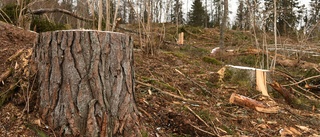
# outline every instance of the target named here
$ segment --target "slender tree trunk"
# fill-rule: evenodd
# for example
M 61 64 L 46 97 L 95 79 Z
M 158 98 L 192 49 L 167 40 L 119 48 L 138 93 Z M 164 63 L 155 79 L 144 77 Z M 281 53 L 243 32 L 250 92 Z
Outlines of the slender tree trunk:
M 87 0 L 89 10 L 91 13 L 93 22 L 92 23 L 92 29 L 96 29 L 95 23 L 95 19 L 94 6 L 94 2 L 93 1 Z
M 270 68 L 275 69 L 275 66 L 277 58 L 277 10 L 276 6 L 277 8 L 276 4 L 277 0 L 274 0 L 273 7 L 274 5 L 274 33 L 275 47 L 275 53 L 273 63 L 271 65 L 273 66 Z
M 41 117 L 49 127 L 60 133 L 60 136 L 68 135 L 77 136 L 88 136 L 92 137 L 101 136 L 141 136 L 139 129 L 139 124 L 136 105 L 134 99 L 134 80 L 132 38 L 120 33 L 112 33 L 97 31 L 56 31 L 54 32 L 39 33 L 38 45 L 35 45 L 33 59 L 37 63 L 39 89 L 40 93 L 39 108 Z
M 117 20 L 116 22 L 117 19 L 117 16 L 118 12 L 117 14 L 120 2 L 120 0 L 117 0 L 116 9 L 115 10 L 113 22 L 112 29 L 112 31 L 115 31 L 116 25 Z
M 110 31 L 110 21 L 111 17 L 110 19 L 111 12 L 110 8 L 111 8 L 110 0 L 106 0 L 106 28 L 105 29 L 106 31 Z
M 224 0 L 224 12 L 221 25 L 220 28 L 220 49 L 222 49 L 224 48 L 224 34 L 227 22 L 228 12 L 228 0 Z M 220 50 L 222 51 L 224 50 Z
M 103 6 L 102 0 L 99 0 L 98 5 L 99 10 L 98 15 L 98 30 L 101 31 L 102 29 L 102 22 L 103 8 L 102 10 Z

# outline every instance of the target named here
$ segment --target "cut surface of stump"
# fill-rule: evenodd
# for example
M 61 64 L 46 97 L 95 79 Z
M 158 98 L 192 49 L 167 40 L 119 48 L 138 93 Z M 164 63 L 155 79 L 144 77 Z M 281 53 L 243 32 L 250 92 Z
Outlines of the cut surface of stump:
M 59 31 L 39 33 L 38 44 L 35 45 L 33 59 L 37 63 L 38 73 L 38 80 L 40 96 L 39 107 L 41 118 L 53 129 L 61 135 L 86 136 L 140 136 L 136 104 L 134 100 L 134 81 L 132 40 L 129 36 L 119 33 L 100 31 L 73 30 L 69 31 Z

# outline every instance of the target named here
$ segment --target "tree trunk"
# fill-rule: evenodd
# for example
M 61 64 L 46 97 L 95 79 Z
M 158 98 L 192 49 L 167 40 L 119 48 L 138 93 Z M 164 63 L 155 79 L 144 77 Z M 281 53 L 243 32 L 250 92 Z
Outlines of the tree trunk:
M 35 45 L 33 59 L 37 64 L 38 70 L 38 79 L 40 96 L 39 105 L 40 115 L 49 127 L 60 133 L 60 135 L 85 136 L 95 137 L 98 136 L 141 136 L 139 129 L 139 124 L 136 105 L 134 99 L 134 80 L 132 38 L 123 34 L 99 31 L 59 31 L 40 33 L 37 46 Z
M 228 0 L 224 0 L 224 10 L 223 10 L 224 12 L 220 28 L 220 41 L 219 43 L 221 51 L 223 51 L 225 45 L 224 38 L 224 33 L 226 29 L 227 20 L 228 16 L 228 11 L 229 13 L 228 8 Z M 220 55 L 222 55 L 221 53 L 223 52 L 220 52 Z

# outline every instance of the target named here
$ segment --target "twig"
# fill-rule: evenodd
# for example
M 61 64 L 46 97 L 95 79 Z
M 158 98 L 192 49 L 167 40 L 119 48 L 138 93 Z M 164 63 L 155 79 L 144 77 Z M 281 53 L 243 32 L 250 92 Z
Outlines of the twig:
M 69 15 L 80 20 L 81 20 L 89 22 L 93 22 L 93 20 L 91 19 L 85 18 L 70 11 L 63 9 L 56 8 L 52 9 L 41 9 L 29 11 L 29 13 L 39 15 L 46 13 L 60 12 L 61 13 Z
M 190 107 L 186 106 L 185 107 L 195 116 L 203 123 L 209 128 L 212 129 L 202 118 L 193 111 Z M 218 136 L 218 133 L 214 133 L 215 136 Z M 213 131 L 217 132 L 214 130 L 213 130 Z
M 288 74 L 287 74 L 284 72 L 277 70 L 278 71 L 273 71 L 275 72 L 292 80 L 293 81 L 292 84 L 296 83 L 296 81 L 293 77 Z M 297 86 L 297 87 L 305 92 L 310 94 L 319 99 L 320 99 L 320 97 L 317 95 L 303 88 L 297 84 L 294 85 Z M 310 97 L 302 93 L 295 90 L 293 90 L 294 92 L 305 97 L 309 99 L 312 99 Z
M 7 59 L 7 62 L 12 62 L 10 61 L 14 60 L 22 54 L 25 49 L 23 49 L 25 48 L 21 49 L 17 51 L 16 52 L 16 53 L 11 56 Z
M 138 107 L 138 110 L 142 112 L 150 119 L 152 119 L 152 116 L 143 109 L 140 107 Z
M 191 126 L 200 131 L 212 136 L 219 136 L 215 134 L 208 131 L 202 129 L 192 124 L 190 124 Z
M 320 73 L 320 70 L 318 68 L 314 67 L 315 70 Z
M 320 75 L 316 75 L 316 76 L 309 77 L 299 81 L 291 84 L 283 85 L 281 86 L 289 86 L 296 85 L 303 82 L 311 79 L 320 77 Z
M 211 92 L 210 92 L 205 88 L 198 83 L 193 80 L 187 76 L 177 69 L 174 70 L 176 71 L 180 74 L 185 77 L 190 81 L 199 87 L 204 91 L 212 96 L 212 94 Z M 215 99 L 216 97 L 213 96 Z
M 208 127 L 210 128 L 210 126 L 198 115 L 189 107 L 187 106 L 185 106 L 188 110 L 202 122 Z
M 168 92 L 162 90 L 150 84 L 141 82 L 137 80 L 135 82 L 142 85 L 149 87 L 151 87 L 157 90 L 158 91 L 159 91 L 164 94 L 168 95 L 177 99 L 181 99 L 180 100 L 192 103 L 196 103 L 206 105 L 210 105 L 207 103 L 202 101 L 198 101 L 192 100 L 182 97 L 179 96 Z

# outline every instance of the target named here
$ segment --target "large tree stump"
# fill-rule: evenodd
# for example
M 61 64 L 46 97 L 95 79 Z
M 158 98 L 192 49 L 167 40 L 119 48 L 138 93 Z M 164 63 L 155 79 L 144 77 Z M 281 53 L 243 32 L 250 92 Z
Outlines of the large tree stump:
M 33 60 L 37 63 L 40 98 L 39 104 L 40 116 L 49 126 L 63 135 L 71 134 L 73 136 L 88 136 L 92 137 L 101 136 L 140 136 L 136 104 L 134 100 L 134 85 L 133 56 L 132 41 L 131 37 L 118 33 L 99 31 L 73 30 L 75 31 L 60 31 L 41 33 L 39 35 L 38 42 L 35 46 Z

